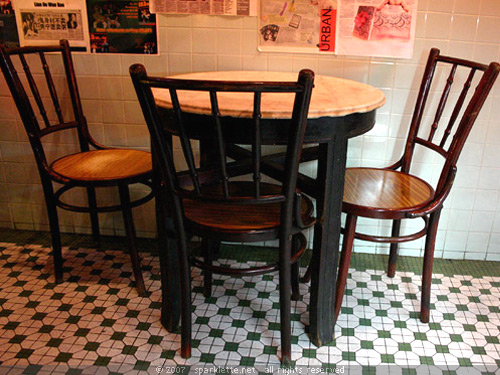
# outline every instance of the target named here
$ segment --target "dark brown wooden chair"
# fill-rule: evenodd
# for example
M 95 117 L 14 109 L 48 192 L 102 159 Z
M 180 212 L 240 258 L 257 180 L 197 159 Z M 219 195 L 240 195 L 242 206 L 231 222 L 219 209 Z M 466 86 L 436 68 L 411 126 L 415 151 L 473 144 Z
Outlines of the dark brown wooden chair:
M 398 162 L 384 169 L 366 168 L 348 168 L 346 172 L 343 207 L 343 211 L 347 214 L 337 284 L 335 310 L 335 320 L 339 314 L 344 293 L 354 238 L 381 243 L 391 243 L 387 276 L 393 277 L 395 273 L 398 244 L 420 238 L 426 235 L 422 282 L 421 313 L 421 322 L 429 322 L 431 280 L 435 242 L 439 219 L 443 204 L 452 187 L 457 169 L 457 161 L 471 129 L 497 77 L 500 67 L 498 63 L 492 63 L 488 66 L 470 61 L 441 55 L 439 49 L 431 49 L 418 95 L 403 156 Z M 416 146 L 421 146 L 442 156 L 445 161 L 435 190 L 429 183 L 410 173 Z M 356 233 L 356 222 L 358 217 L 393 220 L 391 237 L 378 236 Z M 416 233 L 407 235 L 400 235 L 401 219 L 423 218 L 425 224 L 423 229 Z M 454 83 L 458 83 L 458 99 L 450 108 L 450 115 L 445 128 L 438 126 L 446 107 Z M 439 92 L 442 87 L 442 93 L 434 115 L 424 113 L 429 93 Z M 430 126 L 421 125 L 424 115 L 431 120 Z M 478 75 L 479 81 L 474 91 L 469 89 Z M 438 76 L 442 78 L 444 86 L 439 85 Z M 425 132 L 429 135 L 420 135 Z
M 99 144 L 89 134 L 81 103 L 69 45 L 66 40 L 62 40 L 59 45 L 7 49 L 0 45 L 0 65 L 26 130 L 34 154 L 43 188 L 51 233 L 56 284 L 63 282 L 63 261 L 57 207 L 72 211 L 90 213 L 92 231 L 95 241 L 99 240 L 99 230 L 98 213 L 122 210 L 135 280 L 139 294 L 145 296 L 146 292 L 135 242 L 135 233 L 131 209 L 150 200 L 153 196 L 152 191 L 143 197 L 131 202 L 128 184 L 141 183 L 151 188 L 152 163 L 150 153 L 138 150 L 109 148 Z M 71 129 L 77 133 L 80 152 L 64 156 L 52 162 L 47 159 L 41 138 L 60 131 L 66 131 Z M 98 206 L 96 202 L 96 188 L 118 186 L 121 205 Z M 61 200 L 61 195 L 76 187 L 87 188 L 88 206 L 74 205 Z M 65 75 L 65 88 L 53 79 L 50 63 L 56 59 L 65 72 L 57 72 L 58 76 Z M 66 108 L 61 104 L 65 98 L 60 93 L 67 89 L 71 102 L 71 108 Z M 18 60 L 18 65 L 24 72 L 22 79 L 16 70 L 13 60 Z M 54 191 L 53 182 L 63 185 Z M 38 110 L 35 114 L 34 103 Z
M 291 342 L 290 301 L 292 297 L 298 298 L 298 261 L 306 246 L 306 240 L 302 231 L 314 224 L 312 201 L 297 190 L 296 184 L 314 76 L 313 71 L 305 70 L 299 74 L 298 82 L 235 82 L 183 80 L 149 77 L 144 67 L 137 64 L 130 67 L 130 72 L 143 112 L 151 134 L 152 144 L 157 153 L 160 170 L 170 213 L 174 221 L 177 238 L 178 258 L 181 275 L 181 328 L 182 338 L 181 355 L 187 359 L 191 354 L 191 312 L 190 263 L 205 270 L 205 282 L 210 282 L 211 273 L 242 276 L 279 271 L 282 363 L 291 363 Z M 265 102 L 267 95 L 295 95 L 293 114 L 290 122 L 285 164 L 287 172 L 282 186 L 261 182 L 261 101 Z M 201 259 L 189 254 L 187 245 L 188 235 L 195 235 L 203 238 L 207 249 L 221 241 L 240 242 L 255 242 L 279 239 L 279 259 L 277 263 L 263 266 L 237 269 L 214 264 L 210 253 Z M 219 112 L 219 98 L 229 93 L 249 94 L 249 103 L 253 103 L 253 116 L 245 133 L 251 134 L 252 157 L 244 160 L 229 162 L 226 153 L 226 125 L 230 125 Z M 182 111 L 183 102 L 178 92 L 185 90 L 205 91 L 211 102 L 212 113 L 205 116 L 202 124 L 187 120 L 190 114 Z M 190 139 L 199 137 L 213 139 L 215 159 L 203 166 L 196 166 Z M 160 116 L 153 97 L 152 88 L 161 88 L 169 90 L 173 105 L 171 123 L 165 124 Z M 165 134 L 165 126 L 176 129 L 180 139 L 187 168 L 179 170 L 174 163 L 170 136 Z M 247 174 L 252 176 L 251 181 L 235 181 L 234 177 Z M 202 129 L 202 134 L 196 134 L 195 128 Z M 237 143 L 238 139 L 234 138 L 230 141 Z

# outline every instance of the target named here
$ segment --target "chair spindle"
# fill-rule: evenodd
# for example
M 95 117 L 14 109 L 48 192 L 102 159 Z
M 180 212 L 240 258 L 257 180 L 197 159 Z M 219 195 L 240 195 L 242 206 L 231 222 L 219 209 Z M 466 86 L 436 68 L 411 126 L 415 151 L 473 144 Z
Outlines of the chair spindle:
M 176 89 L 169 89 L 170 94 L 174 111 L 179 129 L 179 136 L 186 163 L 187 163 L 189 170 L 189 174 L 193 183 L 195 193 L 199 196 L 201 193 L 199 181 L 192 149 L 191 144 L 183 124 L 182 112 L 179 101 Z
M 216 91 L 210 91 L 210 98 L 212 110 L 212 115 L 214 123 L 216 130 L 216 134 L 219 157 L 220 165 L 220 172 L 222 180 L 223 186 L 223 190 L 225 199 L 229 199 L 229 193 L 228 178 L 226 167 L 226 160 L 225 145 L 223 137 L 220 118 L 220 114 L 217 97 Z
M 446 82 L 446 84 L 436 112 L 435 118 L 431 128 L 431 131 L 428 140 L 432 141 L 436 131 L 438 127 L 439 122 L 443 113 L 450 91 L 452 85 L 454 80 L 454 76 L 456 72 L 457 68 L 457 64 L 453 64 L 450 74 Z
M 32 74 L 29 66 L 24 56 L 24 54 L 20 53 L 19 58 L 23 67 L 23 69 L 26 75 L 30 89 L 33 95 L 46 128 L 50 126 L 50 122 L 47 116 L 46 110 L 45 109 L 37 86 Z
M 474 75 L 475 75 L 476 69 L 472 68 L 466 81 L 459 97 L 456 104 L 452 114 L 448 125 L 445 131 L 441 142 L 439 146 L 443 148 L 450 134 L 456 120 L 457 119 L 466 97 L 469 90 L 471 86 Z
M 39 54 L 47 84 L 54 106 L 59 123 L 64 124 L 64 121 L 57 94 L 48 63 L 47 62 L 44 53 L 40 52 Z
M 262 117 L 260 108 L 261 106 L 261 92 L 255 92 L 254 96 L 254 100 L 253 121 L 254 121 L 252 150 L 253 170 L 253 177 L 255 189 L 255 198 L 260 198 L 260 189 L 261 175 L 260 171 L 261 159 L 261 117 Z

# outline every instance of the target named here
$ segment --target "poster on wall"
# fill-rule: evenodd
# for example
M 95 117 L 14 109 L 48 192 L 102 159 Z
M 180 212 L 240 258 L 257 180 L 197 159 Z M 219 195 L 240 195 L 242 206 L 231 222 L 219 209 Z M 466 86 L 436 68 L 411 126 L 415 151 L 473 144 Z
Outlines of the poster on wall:
M 86 9 L 84 1 L 78 0 L 37 1 L 29 0 L 15 0 L 15 10 L 18 33 L 21 46 L 38 45 L 42 45 L 63 39 L 68 39 L 72 47 L 87 47 L 89 38 Z
M 371 0 L 357 1 L 339 0 L 338 8 L 337 54 L 364 56 L 407 58 L 412 58 L 416 26 L 417 12 L 417 0 Z
M 14 10 L 12 0 L 0 0 L 0 43 L 5 44 L 8 48 L 15 47 L 19 46 L 19 41 Z
M 337 0 L 262 0 L 260 9 L 259 22 L 259 51 L 306 52 L 335 52 L 335 40 L 337 4 Z
M 257 16 L 258 4 L 258 0 L 150 0 L 150 12 L 155 13 L 186 14 L 224 15 L 239 16 Z
M 406 58 L 412 58 L 415 35 L 418 0 L 261 0 L 259 19 L 259 51 L 321 53 L 327 52 L 343 55 Z
M 90 33 L 90 49 L 92 53 L 114 53 L 137 54 L 158 54 L 158 43 L 156 18 L 154 14 L 150 13 L 149 5 L 149 1 L 141 0 L 87 0 L 88 17 Z

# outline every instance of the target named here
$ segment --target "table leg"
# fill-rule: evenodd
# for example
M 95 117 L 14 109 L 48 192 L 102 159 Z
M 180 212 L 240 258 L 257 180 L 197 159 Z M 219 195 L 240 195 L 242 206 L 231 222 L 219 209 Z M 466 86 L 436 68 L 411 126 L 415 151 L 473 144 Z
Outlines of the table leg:
M 326 344 L 334 340 L 334 307 L 341 220 L 341 211 L 344 183 L 344 177 L 346 165 L 347 137 L 338 134 L 329 142 L 320 145 L 317 176 L 318 192 L 316 199 L 317 221 L 314 230 L 313 253 L 311 263 L 311 297 L 309 310 L 310 316 L 310 336 L 313 343 L 318 346 Z

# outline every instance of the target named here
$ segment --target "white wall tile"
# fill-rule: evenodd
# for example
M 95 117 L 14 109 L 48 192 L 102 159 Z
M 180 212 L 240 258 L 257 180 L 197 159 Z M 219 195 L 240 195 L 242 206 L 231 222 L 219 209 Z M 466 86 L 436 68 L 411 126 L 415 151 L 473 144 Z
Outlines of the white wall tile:
M 101 99 L 106 100 L 113 100 L 120 101 L 123 99 L 123 95 L 122 78 L 119 76 L 115 77 L 103 77 L 98 80 L 99 85 L 100 89 Z M 94 83 L 95 86 L 95 80 Z
M 487 64 L 494 61 L 498 61 L 499 53 L 499 46 L 496 44 L 484 44 L 476 43 L 473 58 L 475 60 L 482 63 Z
M 192 30 L 189 28 L 169 28 L 167 34 L 168 48 L 169 52 L 182 53 L 191 53 L 192 49 Z
M 189 15 L 167 15 L 169 16 L 165 16 L 167 22 L 166 23 L 168 27 L 191 27 L 191 16 Z
M 121 59 L 122 75 L 125 76 L 129 77 L 129 69 L 131 65 L 136 64 L 140 64 L 144 65 L 145 63 L 145 57 L 140 55 L 132 54 L 134 55 L 120 55 Z
M 98 71 L 101 76 L 112 75 L 121 75 L 122 70 L 121 65 L 121 58 L 119 55 L 105 54 L 99 56 L 97 61 L 98 63 Z
M 242 69 L 244 70 L 248 70 L 267 71 L 268 64 L 267 57 L 266 55 L 257 54 L 255 55 L 243 55 L 242 60 Z
M 449 48 L 449 53 L 451 56 L 455 56 L 461 58 L 470 60 L 473 59 L 474 47 L 474 43 L 472 42 L 466 43 L 468 42 L 458 41 L 450 41 Z
M 381 63 L 371 62 L 369 70 L 369 78 L 368 82 L 369 84 L 379 88 L 390 88 L 394 87 L 395 68 L 395 64 L 393 62 Z
M 485 16 L 500 16 L 500 4 L 498 1 L 492 0 L 481 0 L 480 5 L 479 14 Z
M 471 224 L 469 228 L 466 228 L 470 231 L 478 231 L 484 232 L 488 235 L 491 231 L 495 218 L 495 211 L 473 211 L 471 219 Z M 485 245 L 482 250 L 484 251 L 485 248 L 487 248 Z
M 478 26 L 476 40 L 478 42 L 493 43 L 497 43 L 499 39 L 500 27 L 500 17 L 482 17 L 478 19 Z
M 125 118 L 124 101 L 104 101 L 103 105 L 105 109 L 103 112 L 103 121 L 105 124 L 108 123 L 110 124 L 123 123 L 125 122 Z
M 430 0 L 432 1 L 428 1 L 428 4 L 426 10 L 434 12 L 441 12 L 450 13 L 453 8 L 454 2 L 454 0 L 446 0 L 434 1 Z
M 213 18 L 215 18 L 216 23 L 216 27 L 219 29 L 240 29 L 242 28 L 243 22 L 244 17 L 238 16 L 213 16 Z
M 296 55 L 293 57 L 292 66 L 292 71 L 297 72 L 301 70 L 302 69 L 310 69 L 314 71 L 318 71 L 318 56 L 316 55 Z
M 474 209 L 476 210 L 491 211 L 495 211 L 497 207 L 498 190 L 477 189 L 474 204 Z
M 234 29 L 216 29 L 217 45 L 217 53 L 222 54 L 226 54 L 239 55 L 242 50 L 242 30 Z
M 364 83 L 368 83 L 369 71 L 369 64 L 365 61 L 353 60 L 346 59 L 344 62 L 344 78 L 349 79 L 356 80 Z
M 191 72 L 192 68 L 191 59 L 191 55 L 184 53 L 169 53 L 168 58 L 168 66 L 169 70 L 168 73 L 172 75 L 177 74 L 187 73 Z
M 480 1 L 460 0 L 455 0 L 454 7 L 454 11 L 455 13 L 464 14 L 470 14 L 474 15 L 479 13 L 479 9 Z
M 270 54 L 268 57 L 268 67 L 269 71 L 283 71 L 288 72 L 292 71 L 292 55 L 288 54 Z
M 193 54 L 192 58 L 193 64 L 192 68 L 194 72 L 211 71 L 212 71 L 216 70 L 217 64 L 217 56 L 214 54 L 207 55 L 205 54 Z
M 212 53 L 212 54 L 216 52 L 216 30 L 212 28 L 213 29 L 207 28 L 196 28 L 192 30 L 193 44 L 193 53 Z
M 451 13 L 427 13 L 425 37 L 431 39 L 448 39 L 450 36 L 450 32 L 452 20 L 452 16 Z M 439 3 L 437 2 L 431 2 L 434 3 Z
M 332 55 L 325 55 L 319 57 L 318 62 L 318 68 L 317 73 L 323 75 L 331 76 L 336 77 L 343 77 L 343 60 L 336 57 Z
M 214 28 L 216 25 L 216 21 L 215 17 L 206 15 L 192 15 L 191 17 L 192 27 L 197 28 L 201 28 L 199 27 L 206 28 Z
M 219 54 L 217 57 L 217 69 L 218 71 L 222 71 L 241 70 L 242 68 L 242 56 L 240 55 L 223 55 Z
M 476 37 L 478 18 L 477 16 L 469 15 L 454 15 L 451 28 L 451 38 L 455 41 L 474 41 Z
M 348 166 L 387 166 L 401 156 L 425 62 L 431 47 L 441 48 L 441 53 L 487 63 L 500 57 L 500 2 L 491 0 L 474 1 L 466 0 L 420 0 L 414 54 L 411 59 L 386 59 L 314 54 L 262 53 L 257 50 L 258 17 L 232 17 L 196 15 L 162 15 L 158 17 L 161 56 L 75 54 L 74 59 L 84 110 L 92 133 L 97 140 L 108 145 L 149 149 L 149 135 L 128 74 L 129 65 L 137 62 L 145 65 L 149 73 L 161 75 L 216 70 L 244 70 L 296 71 L 307 66 L 319 74 L 341 77 L 371 84 L 383 90 L 388 103 L 377 111 L 376 124 L 369 134 L 349 140 Z M 500 168 L 498 164 L 500 157 L 500 83 L 494 87 L 495 97 L 488 100 L 464 149 L 453 191 L 445 205 L 438 233 L 435 255 L 447 257 L 500 260 Z M 36 173 L 32 153 L 18 115 L 4 81 L 0 78 L 0 203 L 0 226 L 48 230 L 38 178 L 34 179 L 30 176 Z M 417 151 L 415 171 L 436 182 L 439 170 L 436 156 L 427 157 Z M 49 139 L 48 155 L 52 159 L 74 149 L 76 140 L 73 135 Z M 90 226 L 87 215 L 73 215 L 63 218 L 63 231 L 89 232 Z M 111 234 L 124 234 L 120 214 L 111 214 L 101 217 L 102 231 Z M 137 215 L 138 234 L 154 237 L 154 229 L 147 224 L 152 205 L 141 208 Z M 420 256 L 423 244 L 422 240 L 402 245 L 401 254 Z M 387 246 L 378 246 L 365 242 L 356 242 L 356 251 L 387 253 Z M 385 233 L 388 229 L 387 225 L 376 222 L 360 224 L 362 228 L 375 233 Z M 99 192 L 101 202 L 116 201 L 116 192 L 105 189 Z M 428 108 L 435 108 L 439 97 L 432 95 Z M 310 163 L 302 169 L 315 174 L 315 163 Z M 427 130 L 431 119 L 426 116 L 422 125 Z M 454 87 L 449 100 L 459 95 Z M 418 222 L 407 225 L 411 229 Z

